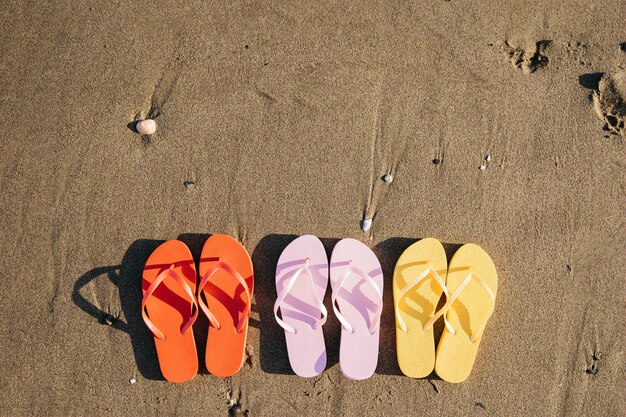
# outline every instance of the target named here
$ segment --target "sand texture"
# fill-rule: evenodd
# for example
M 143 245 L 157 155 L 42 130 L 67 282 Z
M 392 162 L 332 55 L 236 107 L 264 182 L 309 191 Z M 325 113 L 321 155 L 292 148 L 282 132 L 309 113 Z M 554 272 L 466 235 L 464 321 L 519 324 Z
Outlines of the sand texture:
M 606 0 L 490 1 L 168 1 L 58 1 L 48 2 L 3 1 L 0 5 L 0 234 L 0 415 L 70 416 L 200 415 L 295 416 L 618 416 L 626 409 L 624 374 L 624 278 L 626 274 L 624 211 L 626 40 L 624 3 Z M 182 386 L 168 383 L 160 376 L 153 340 L 140 317 L 141 269 L 150 252 L 163 240 L 181 238 L 197 257 L 208 234 L 225 232 L 241 241 L 253 257 L 256 283 L 245 364 L 239 374 L 223 380 L 202 372 Z M 329 253 L 340 238 L 351 237 L 365 242 L 379 257 L 385 276 L 380 356 L 376 374 L 367 381 L 351 381 L 342 376 L 338 362 L 340 325 L 332 313 L 329 291 L 324 301 L 331 312 L 324 328 L 329 366 L 318 378 L 301 379 L 290 372 L 283 332 L 273 319 L 275 264 L 283 248 L 298 234 L 319 235 Z M 462 243 L 476 242 L 492 256 L 499 274 L 497 307 L 486 329 L 471 377 L 461 384 L 448 384 L 435 376 L 415 381 L 402 375 L 397 367 L 391 281 L 394 264 L 406 246 L 425 236 L 443 241 L 449 258 Z M 153 136 L 141 136 L 132 129 L 134 120 L 154 116 L 158 128 Z M 203 316 L 194 326 L 202 363 L 208 322 Z M 369 232 L 360 230 L 362 218 L 373 218 Z M 106 313 L 116 318 L 112 326 L 103 324 Z M 381 181 L 389 173 L 394 182 Z

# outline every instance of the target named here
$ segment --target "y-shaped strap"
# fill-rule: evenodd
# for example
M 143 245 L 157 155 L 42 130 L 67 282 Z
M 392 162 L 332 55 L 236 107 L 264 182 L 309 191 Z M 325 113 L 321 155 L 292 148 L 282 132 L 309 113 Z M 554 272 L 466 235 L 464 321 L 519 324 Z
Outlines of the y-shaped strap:
M 213 274 L 219 270 L 223 270 L 228 273 L 238 281 L 243 286 L 247 299 L 246 306 L 242 315 L 237 324 L 236 330 L 239 334 L 242 330 L 250 311 L 251 295 L 248 285 L 242 276 L 233 268 L 228 264 L 223 261 L 219 258 L 213 262 L 217 263 L 207 270 L 205 274 L 202 277 L 198 287 L 198 298 L 200 307 L 208 318 L 211 325 L 219 330 L 221 326 L 216 317 L 211 312 L 201 296 L 204 288 L 209 281 Z
M 295 334 L 297 331 L 278 316 L 278 311 L 282 303 L 289 293 L 298 278 L 302 276 L 306 271 L 310 278 L 309 282 L 312 296 L 313 295 L 316 306 L 320 311 L 323 317 L 317 319 L 316 322 L 311 325 L 311 328 L 315 330 L 319 329 L 326 321 L 327 315 L 327 310 L 322 301 L 317 295 L 313 280 L 313 276 L 309 268 L 310 258 L 306 258 L 304 266 L 298 269 L 285 285 L 278 296 L 274 306 L 274 313 L 277 323 L 286 331 L 290 333 Z
M 162 332 L 148 317 L 146 309 L 146 304 L 157 288 L 167 277 L 171 277 L 181 286 L 191 302 L 191 310 L 192 314 L 189 320 L 181 327 L 181 334 L 186 334 L 196 320 L 198 313 L 198 308 L 194 294 L 187 282 L 174 270 L 174 263 L 169 268 L 162 271 L 150 285 L 145 292 L 141 302 L 143 320 L 154 336 L 161 340 L 166 340 L 165 336 Z
M 429 262 L 425 262 L 427 268 L 401 290 L 398 297 L 395 306 L 395 311 L 398 324 L 401 330 L 406 333 L 408 329 L 401 315 L 400 308 L 400 303 L 403 297 L 407 295 L 409 291 L 416 286 L 429 275 L 432 275 L 443 291 L 448 301 L 449 297 L 449 294 L 443 278 L 439 275 Z M 424 332 L 428 331 L 433 325 L 434 321 L 431 319 L 423 328 Z M 448 329 L 452 331 L 454 330 L 444 317 L 445 324 Z
M 360 269 L 352 264 L 350 259 L 348 270 L 342 278 L 338 282 L 338 284 L 332 294 L 332 303 L 334 312 L 338 319 L 341 323 L 343 328 L 350 333 L 354 333 L 354 328 L 340 312 L 337 306 L 336 301 L 338 295 L 348 277 L 352 274 L 354 274 L 364 280 L 372 286 L 380 299 L 377 309 L 375 311 L 375 318 L 371 323 L 368 329 L 369 333 L 373 334 L 379 325 L 380 321 L 380 314 L 382 310 L 382 290 L 374 280 Z
M 487 292 L 491 299 L 493 305 L 492 309 L 487 318 L 471 336 L 469 340 L 473 343 L 481 333 L 485 326 L 488 319 L 492 313 L 495 306 L 495 297 L 492 291 L 485 281 L 476 275 L 471 268 L 468 267 L 469 271 L 468 275 L 461 283 L 443 307 L 431 319 L 428 324 L 432 325 L 441 315 L 446 314 L 454 302 L 466 286 L 471 282 L 472 278 L 476 280 Z M 456 334 L 455 330 L 451 325 L 448 329 L 452 334 Z

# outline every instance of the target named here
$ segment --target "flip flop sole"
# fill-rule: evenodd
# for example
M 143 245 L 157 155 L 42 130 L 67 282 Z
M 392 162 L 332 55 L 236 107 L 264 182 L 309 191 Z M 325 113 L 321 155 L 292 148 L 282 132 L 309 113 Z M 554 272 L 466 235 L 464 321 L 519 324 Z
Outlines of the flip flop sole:
M 320 374 L 326 367 L 327 360 L 325 344 L 322 328 L 313 329 L 312 325 L 320 318 L 320 312 L 315 299 L 323 300 L 328 284 L 328 259 L 323 245 L 317 237 L 310 235 L 305 235 L 297 238 L 286 247 L 279 258 L 276 269 L 276 284 L 277 294 L 280 294 L 288 281 L 305 263 L 309 258 L 309 270 L 312 275 L 299 277 L 295 282 L 280 307 L 280 313 L 284 322 L 296 330 L 296 334 L 285 331 L 285 337 L 290 365 L 294 373 L 302 377 L 312 377 Z
M 396 329 L 396 344 L 398 363 L 403 374 L 412 378 L 423 378 L 432 373 L 435 365 L 435 346 L 433 328 L 423 331 L 424 327 L 433 315 L 443 292 L 442 288 L 432 276 L 427 276 L 406 294 L 402 300 L 398 300 L 401 290 L 427 269 L 429 263 L 438 274 L 445 280 L 447 269 L 447 257 L 443 246 L 438 240 L 431 238 L 425 238 L 414 243 L 405 250 L 398 260 L 394 269 L 393 283 L 394 305 L 399 305 L 399 310 L 408 331 L 404 332 L 397 324 Z
M 339 360 L 341 371 L 348 379 L 361 380 L 371 377 L 376 369 L 378 361 L 380 325 L 371 334 L 369 329 L 372 322 L 380 319 L 381 310 L 376 318 L 375 312 L 382 302 L 376 290 L 366 281 L 355 274 L 351 274 L 344 282 L 336 297 L 338 308 L 355 332 L 351 333 L 342 327 L 340 346 Z M 367 274 L 377 284 L 381 294 L 383 290 L 383 276 L 380 264 L 375 254 L 363 243 L 354 239 L 343 239 L 335 245 L 331 256 L 330 271 L 330 278 L 333 291 L 337 291 L 337 287 L 352 265 Z
M 236 279 L 224 270 L 219 269 L 211 278 L 202 291 L 209 309 L 221 325 L 219 329 L 209 325 L 205 358 L 207 371 L 216 376 L 223 377 L 230 376 L 238 372 L 243 364 L 248 330 L 248 321 L 247 317 L 239 333 L 236 328 L 249 300 L 247 299 L 244 288 Z M 252 297 L 254 282 L 253 266 L 249 255 L 245 248 L 236 240 L 229 236 L 221 234 L 214 234 L 207 239 L 202 250 L 199 265 L 199 271 L 201 278 L 216 260 L 226 263 L 241 275 L 246 282 Z
M 493 303 L 485 289 L 477 282 L 473 280 L 460 292 L 458 297 L 447 312 L 447 319 L 456 331 L 454 335 L 445 328 L 438 346 L 435 372 L 445 381 L 455 383 L 465 381 L 470 374 L 476 358 L 479 345 L 482 338 L 482 332 L 474 342 L 470 342 L 470 336 L 479 329 L 488 320 L 493 308 Z M 466 244 L 459 248 L 450 261 L 447 278 L 448 293 L 453 294 L 468 275 L 468 267 L 489 286 L 495 298 L 498 281 L 495 265 L 487 253 L 476 244 Z
M 178 383 L 192 379 L 198 372 L 198 360 L 194 335 L 192 330 L 181 335 L 181 328 L 191 317 L 191 303 L 188 296 L 179 284 L 171 278 L 166 278 L 158 287 L 146 303 L 146 308 L 149 318 L 163 334 L 166 339 L 162 340 L 154 338 L 160 368 L 165 380 Z M 184 243 L 176 240 L 170 240 L 162 244 L 155 249 L 147 260 L 143 270 L 142 289 L 144 293 L 160 273 L 174 265 L 174 269 L 187 283 L 195 294 L 196 282 L 196 270 L 191 252 Z

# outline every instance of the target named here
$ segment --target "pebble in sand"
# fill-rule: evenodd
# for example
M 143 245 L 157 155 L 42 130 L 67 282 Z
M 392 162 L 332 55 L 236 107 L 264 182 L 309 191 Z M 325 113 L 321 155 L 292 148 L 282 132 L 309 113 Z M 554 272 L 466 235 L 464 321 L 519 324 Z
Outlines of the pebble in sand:
M 152 119 L 144 119 L 146 120 L 139 121 L 136 125 L 136 129 L 138 133 L 146 135 L 150 135 L 154 133 L 156 130 L 156 124 L 154 120 Z

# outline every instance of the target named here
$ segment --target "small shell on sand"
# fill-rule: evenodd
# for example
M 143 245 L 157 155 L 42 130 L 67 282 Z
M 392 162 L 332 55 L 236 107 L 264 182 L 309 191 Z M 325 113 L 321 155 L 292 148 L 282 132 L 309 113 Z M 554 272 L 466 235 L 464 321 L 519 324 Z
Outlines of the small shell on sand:
M 364 231 L 368 231 L 370 228 L 372 224 L 372 219 L 363 219 L 361 225 L 361 229 Z
M 156 124 L 154 120 L 152 119 L 144 119 L 146 120 L 139 121 L 136 125 L 136 129 L 138 133 L 146 135 L 150 135 L 154 133 L 156 130 Z
M 492 155 L 490 154 L 488 154 L 485 159 L 485 160 L 489 162 L 490 161 L 492 160 Z
M 129 382 L 131 383 L 129 384 L 134 384 L 136 383 L 136 379 L 134 378 L 130 378 Z
M 485 170 L 486 169 L 486 165 L 480 165 L 480 170 Z
M 386 174 L 383 178 L 383 180 L 384 182 L 389 184 L 390 183 L 393 181 L 393 176 L 390 174 Z

